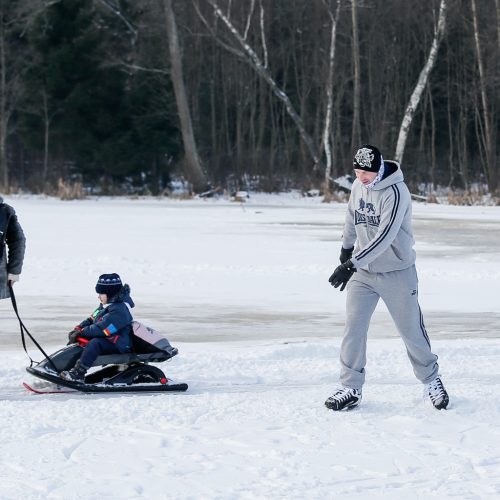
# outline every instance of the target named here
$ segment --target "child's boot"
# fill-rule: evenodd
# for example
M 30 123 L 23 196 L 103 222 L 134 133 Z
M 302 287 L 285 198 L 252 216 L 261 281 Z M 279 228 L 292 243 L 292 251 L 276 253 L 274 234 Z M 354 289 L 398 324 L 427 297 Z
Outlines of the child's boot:
M 61 378 L 68 381 L 79 382 L 84 382 L 86 372 L 87 372 L 88 368 L 81 364 L 79 360 L 78 360 L 74 367 L 68 371 L 64 371 L 59 374 Z

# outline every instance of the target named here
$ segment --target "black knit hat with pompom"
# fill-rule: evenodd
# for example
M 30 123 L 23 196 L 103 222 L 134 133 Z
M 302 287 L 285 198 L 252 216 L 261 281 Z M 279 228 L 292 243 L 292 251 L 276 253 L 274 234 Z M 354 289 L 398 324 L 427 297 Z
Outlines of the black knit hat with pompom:
M 122 283 L 121 279 L 119 275 L 115 273 L 105 274 L 99 276 L 95 289 L 97 293 L 101 294 L 105 294 L 109 297 L 113 297 L 115 295 L 120 291 L 122 287 Z

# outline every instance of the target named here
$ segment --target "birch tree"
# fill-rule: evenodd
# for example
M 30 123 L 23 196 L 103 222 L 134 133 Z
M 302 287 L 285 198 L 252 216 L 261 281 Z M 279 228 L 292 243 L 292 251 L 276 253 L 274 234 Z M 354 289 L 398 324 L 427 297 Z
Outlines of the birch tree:
M 403 117 L 400 128 L 396 147 L 395 158 L 398 162 L 402 161 L 409 132 L 416 110 L 420 102 L 423 93 L 429 79 L 429 76 L 435 64 L 440 43 L 444 35 L 446 23 L 447 0 L 441 0 L 439 10 L 438 20 L 432 44 L 426 63 L 421 71 L 416 85 L 410 98 Z
M 360 63 L 359 46 L 358 23 L 358 9 L 357 0 L 351 0 L 352 33 L 352 48 L 353 70 L 353 111 L 352 126 L 351 147 L 356 148 L 360 143 L 360 95 L 361 91 L 360 78 Z
M 243 58 L 246 62 L 252 66 L 257 73 L 270 87 L 273 93 L 284 105 L 287 113 L 293 121 L 299 132 L 300 137 L 305 144 L 315 167 L 320 161 L 320 154 L 312 138 L 306 130 L 303 120 L 295 108 L 289 97 L 283 89 L 278 86 L 269 69 L 256 52 L 249 44 L 245 38 L 245 35 L 240 33 L 228 16 L 221 9 L 216 0 L 206 0 L 211 6 L 216 17 L 222 21 L 229 31 L 239 47 L 238 49 L 224 45 L 224 47 L 233 53 Z M 263 38 L 263 44 L 265 49 L 265 41 Z M 248 32 L 247 27 L 244 32 Z M 266 50 L 264 50 L 264 55 L 266 54 Z M 205 20 L 205 24 L 208 25 Z M 200 15 L 199 9 L 198 14 Z
M 328 199 L 330 191 L 330 184 L 332 168 L 332 152 L 330 142 L 332 123 L 333 101 L 333 83 L 336 40 L 337 23 L 339 16 L 341 0 L 337 0 L 335 14 L 332 13 L 329 7 L 327 7 L 329 16 L 331 20 L 331 31 L 329 57 L 328 74 L 326 84 L 326 113 L 323 134 L 323 144 L 326 160 L 325 172 L 324 191 L 325 199 Z

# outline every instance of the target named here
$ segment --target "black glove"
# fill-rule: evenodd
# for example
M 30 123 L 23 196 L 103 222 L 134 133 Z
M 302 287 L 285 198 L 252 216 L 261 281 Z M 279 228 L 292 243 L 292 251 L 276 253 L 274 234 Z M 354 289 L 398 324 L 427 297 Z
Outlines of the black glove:
M 345 263 L 347 261 L 351 258 L 353 253 L 354 247 L 350 248 L 351 249 L 346 249 L 342 247 L 340 255 L 340 260 L 341 264 Z
M 341 286 L 340 291 L 343 291 L 347 283 L 352 276 L 356 270 L 351 261 L 347 260 L 346 262 L 337 267 L 329 279 L 330 284 L 336 288 Z
M 67 344 L 68 345 L 72 344 L 77 343 L 77 337 L 81 336 L 82 332 L 82 329 L 80 328 L 74 328 L 68 335 L 68 340 L 69 340 Z

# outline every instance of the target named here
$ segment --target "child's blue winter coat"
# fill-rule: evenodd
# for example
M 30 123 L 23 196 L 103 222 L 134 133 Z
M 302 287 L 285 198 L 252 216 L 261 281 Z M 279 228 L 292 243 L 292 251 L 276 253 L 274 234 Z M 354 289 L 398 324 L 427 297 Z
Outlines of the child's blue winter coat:
M 126 283 L 117 294 L 113 297 L 111 302 L 106 306 L 101 305 L 93 312 L 91 316 L 78 325 L 83 329 L 81 336 L 88 339 L 99 338 L 105 338 L 110 342 L 115 345 L 120 352 L 129 352 L 132 346 L 131 341 L 131 325 L 133 318 L 130 309 L 134 307 L 134 303 L 130 296 L 130 288 Z

